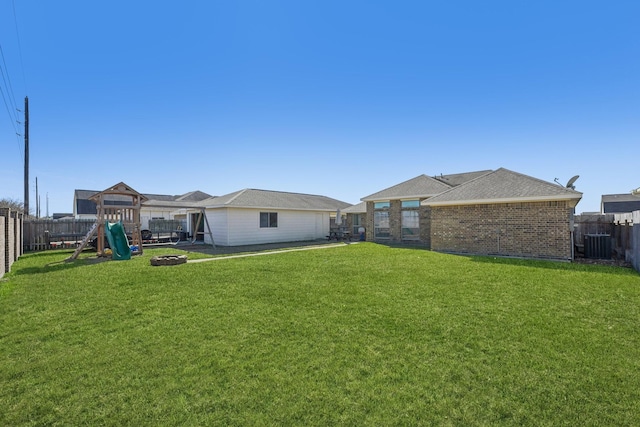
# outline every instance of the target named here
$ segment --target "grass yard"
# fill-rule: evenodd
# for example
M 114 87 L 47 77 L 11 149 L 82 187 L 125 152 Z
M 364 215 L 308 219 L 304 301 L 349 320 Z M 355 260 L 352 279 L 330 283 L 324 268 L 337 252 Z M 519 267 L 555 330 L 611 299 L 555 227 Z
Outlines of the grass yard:
M 640 276 L 633 270 L 612 267 L 446 255 L 418 249 L 390 248 L 368 242 L 344 247 L 221 260 L 168 267 L 150 267 L 150 256 L 180 251 L 153 248 L 129 261 L 92 262 L 87 253 L 74 263 L 61 262 L 70 252 L 49 252 L 24 255 L 0 283 L 0 425 L 306 425 L 547 425 L 640 426 Z

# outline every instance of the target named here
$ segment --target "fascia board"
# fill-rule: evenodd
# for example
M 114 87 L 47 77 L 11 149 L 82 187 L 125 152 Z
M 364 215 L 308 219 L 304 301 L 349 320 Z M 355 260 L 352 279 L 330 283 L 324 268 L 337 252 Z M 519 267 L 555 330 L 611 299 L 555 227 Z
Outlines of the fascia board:
M 575 201 L 576 205 L 581 199 L 582 195 L 578 196 L 574 195 L 568 195 L 564 196 L 545 196 L 529 197 L 509 198 L 487 199 L 462 200 L 452 201 L 444 201 L 440 202 L 436 201 L 432 202 L 428 199 L 421 202 L 421 205 L 426 206 L 451 206 L 466 205 L 489 204 L 498 204 L 513 203 L 532 202 L 555 201 Z

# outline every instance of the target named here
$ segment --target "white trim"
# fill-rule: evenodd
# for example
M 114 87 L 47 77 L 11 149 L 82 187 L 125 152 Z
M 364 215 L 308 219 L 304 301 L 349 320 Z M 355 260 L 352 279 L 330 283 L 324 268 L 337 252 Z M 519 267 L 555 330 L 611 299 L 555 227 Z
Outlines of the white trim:
M 559 195 L 557 196 L 545 196 L 527 197 L 509 198 L 487 199 L 463 200 L 450 200 L 439 202 L 438 201 L 432 202 L 427 199 L 421 202 L 421 206 L 445 206 L 468 205 L 502 204 L 511 203 L 536 202 L 551 201 L 575 201 L 575 205 L 580 201 L 581 197 L 577 197 L 574 195 L 567 195 L 563 196 Z
M 367 202 L 373 202 L 386 201 L 397 200 L 418 199 L 422 199 L 434 197 L 448 190 L 443 190 L 443 192 L 437 193 L 428 194 L 414 195 L 404 195 L 395 197 L 377 198 L 363 198 L 359 200 Z

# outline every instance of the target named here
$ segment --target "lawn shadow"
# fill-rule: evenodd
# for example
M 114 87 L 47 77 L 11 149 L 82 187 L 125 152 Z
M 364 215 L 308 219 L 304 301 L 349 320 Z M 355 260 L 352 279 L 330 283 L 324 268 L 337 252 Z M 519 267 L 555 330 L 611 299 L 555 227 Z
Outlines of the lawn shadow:
M 84 258 L 73 260 L 66 259 L 59 261 L 48 263 L 42 266 L 21 268 L 11 272 L 16 275 L 30 275 L 61 271 L 100 263 L 110 261 L 110 258 L 100 257 L 96 257 L 94 258 Z M 32 256 L 36 257 L 39 255 L 34 255 Z
M 593 272 L 618 275 L 629 275 L 638 274 L 634 269 L 629 266 L 623 265 L 613 265 L 609 263 L 593 263 L 589 264 L 559 260 L 551 260 L 519 258 L 512 257 L 494 256 L 466 255 L 460 255 L 474 262 L 481 263 L 487 263 L 519 266 L 523 267 L 556 270 Z
M 588 260 L 592 262 L 586 262 L 580 258 L 573 262 L 565 260 L 523 258 L 494 255 L 474 255 L 461 253 L 443 252 L 432 252 L 463 257 L 473 262 L 520 266 L 531 268 L 537 268 L 554 270 L 575 271 L 581 271 L 620 275 L 629 275 L 640 274 L 633 269 L 630 264 L 617 262 L 610 260 Z M 394 243 L 375 243 L 391 248 L 425 251 L 431 251 L 431 249 L 422 244 Z

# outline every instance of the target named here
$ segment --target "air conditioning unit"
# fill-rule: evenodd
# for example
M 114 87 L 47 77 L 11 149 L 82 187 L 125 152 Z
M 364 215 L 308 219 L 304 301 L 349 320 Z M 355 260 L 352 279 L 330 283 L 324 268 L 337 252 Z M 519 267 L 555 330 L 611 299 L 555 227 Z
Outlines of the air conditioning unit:
M 584 237 L 584 257 L 594 259 L 611 259 L 612 255 L 612 240 L 610 234 L 586 234 Z

